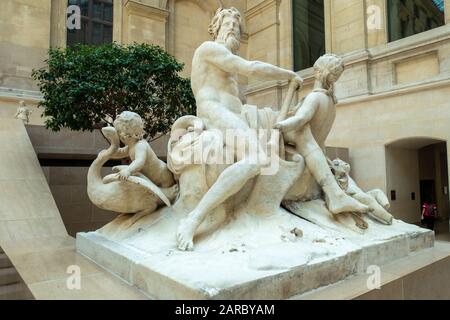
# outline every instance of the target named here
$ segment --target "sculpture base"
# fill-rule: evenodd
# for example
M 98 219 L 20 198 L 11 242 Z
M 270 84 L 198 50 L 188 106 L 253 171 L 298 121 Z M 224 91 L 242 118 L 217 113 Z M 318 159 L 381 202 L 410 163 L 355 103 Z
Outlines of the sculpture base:
M 181 252 L 176 249 L 175 232 L 178 222 L 183 215 L 170 208 L 165 208 L 128 226 L 126 217 L 121 217 L 96 232 L 77 234 L 77 251 L 104 268 L 140 289 L 150 297 L 158 299 L 285 299 L 344 279 L 352 275 L 366 272 L 369 265 L 381 265 L 406 256 L 412 252 L 431 247 L 434 243 L 434 232 L 394 220 L 393 225 L 387 226 L 366 218 L 370 228 L 364 231 L 353 228 L 337 220 L 333 229 L 320 224 L 320 218 L 313 223 L 296 216 L 280 208 L 276 215 L 265 217 L 250 214 L 243 209 L 227 219 L 217 231 L 204 233 L 196 238 L 195 252 Z M 307 214 L 314 211 L 316 216 L 325 217 L 328 213 L 322 201 L 318 200 L 305 204 L 301 211 Z

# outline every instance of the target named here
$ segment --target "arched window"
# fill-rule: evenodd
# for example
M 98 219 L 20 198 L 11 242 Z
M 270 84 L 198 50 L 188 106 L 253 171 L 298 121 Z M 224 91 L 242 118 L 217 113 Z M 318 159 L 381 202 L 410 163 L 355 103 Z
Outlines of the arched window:
M 113 36 L 113 0 L 68 0 L 68 6 L 75 5 L 81 9 L 81 29 L 67 29 L 67 46 L 79 43 L 83 44 L 98 45 L 105 43 L 111 43 Z
M 293 16 L 293 35 L 294 57 L 294 70 L 297 71 L 311 67 L 318 58 L 325 53 L 325 31 L 324 8 L 324 0 L 292 0 Z
M 445 24 L 444 9 L 444 0 L 388 0 L 388 15 L 389 41 L 394 41 L 436 28 Z

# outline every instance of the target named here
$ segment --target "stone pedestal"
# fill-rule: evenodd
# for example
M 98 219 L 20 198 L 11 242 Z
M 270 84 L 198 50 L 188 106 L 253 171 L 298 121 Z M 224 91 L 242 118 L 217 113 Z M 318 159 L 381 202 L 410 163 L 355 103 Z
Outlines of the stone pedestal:
M 151 298 L 162 299 L 284 299 L 366 272 L 368 266 L 384 264 L 406 256 L 413 252 L 434 246 L 434 232 L 395 220 L 390 227 L 368 219 L 369 229 L 359 232 L 339 222 L 331 229 L 320 223 L 320 219 L 313 223 L 280 209 L 277 215 L 266 217 L 255 216 L 240 211 L 218 230 L 211 232 L 206 231 L 198 235 L 194 252 L 181 252 L 176 249 L 175 230 L 181 215 L 167 208 L 126 227 L 125 216 L 95 232 L 77 234 L 77 251 L 126 281 L 139 288 Z M 315 201 L 310 208 L 302 208 L 306 211 L 313 208 L 320 214 L 321 201 Z M 297 232 L 296 237 L 294 230 L 301 230 L 303 235 Z

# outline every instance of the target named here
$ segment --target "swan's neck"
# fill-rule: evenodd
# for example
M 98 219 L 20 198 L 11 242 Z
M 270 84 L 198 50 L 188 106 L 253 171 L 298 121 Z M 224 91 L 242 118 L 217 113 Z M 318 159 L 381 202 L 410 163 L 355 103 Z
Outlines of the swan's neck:
M 89 186 L 91 187 L 96 184 L 102 184 L 102 177 L 101 172 L 104 165 L 110 158 L 111 155 L 108 153 L 104 153 L 104 155 L 100 156 L 100 155 L 94 160 L 89 168 L 88 173 L 87 179 L 88 185 Z

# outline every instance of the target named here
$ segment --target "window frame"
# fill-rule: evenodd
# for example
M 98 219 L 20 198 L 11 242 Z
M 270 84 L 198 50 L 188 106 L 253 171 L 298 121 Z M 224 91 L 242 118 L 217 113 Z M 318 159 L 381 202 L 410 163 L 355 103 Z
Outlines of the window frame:
M 386 0 L 384 1 L 385 7 L 385 15 L 384 13 L 385 19 L 386 41 L 388 43 L 399 41 L 416 36 L 426 32 L 440 28 L 445 27 L 446 23 L 447 15 L 447 5 L 449 5 L 445 2 L 450 1 L 450 0 L 444 0 L 444 5 L 443 18 L 444 24 L 424 31 L 423 31 L 407 36 L 397 39 L 393 40 L 391 34 L 391 22 L 389 10 L 389 4 L 390 0 Z
M 83 28 L 85 22 L 86 24 L 86 30 L 76 30 L 75 37 L 76 41 L 69 43 L 69 33 L 70 31 L 66 29 L 66 45 L 67 47 L 78 44 L 94 45 L 98 45 L 102 44 L 107 43 L 113 43 L 114 13 L 114 0 L 109 3 L 109 0 L 88 0 L 87 17 L 81 11 L 81 27 Z M 93 43 L 93 38 L 94 24 L 101 24 L 102 34 L 104 37 L 104 30 L 105 26 L 111 28 L 111 42 L 103 42 L 99 44 Z M 94 1 L 99 2 L 105 4 L 105 3 L 111 4 L 111 21 L 94 17 Z M 81 8 L 81 0 L 76 0 L 76 4 Z M 84 34 L 87 36 L 83 43 L 81 40 L 84 32 Z M 67 4 L 69 7 L 69 0 Z
M 291 11 L 290 9 L 291 15 L 291 22 L 292 38 L 291 36 L 292 44 L 292 70 L 296 72 L 309 69 L 313 67 L 313 65 L 310 65 L 312 66 L 297 70 L 295 56 L 295 25 L 294 2 L 297 0 L 292 0 L 290 1 Z M 323 37 L 324 53 L 328 52 L 327 51 L 327 0 L 323 0 Z

